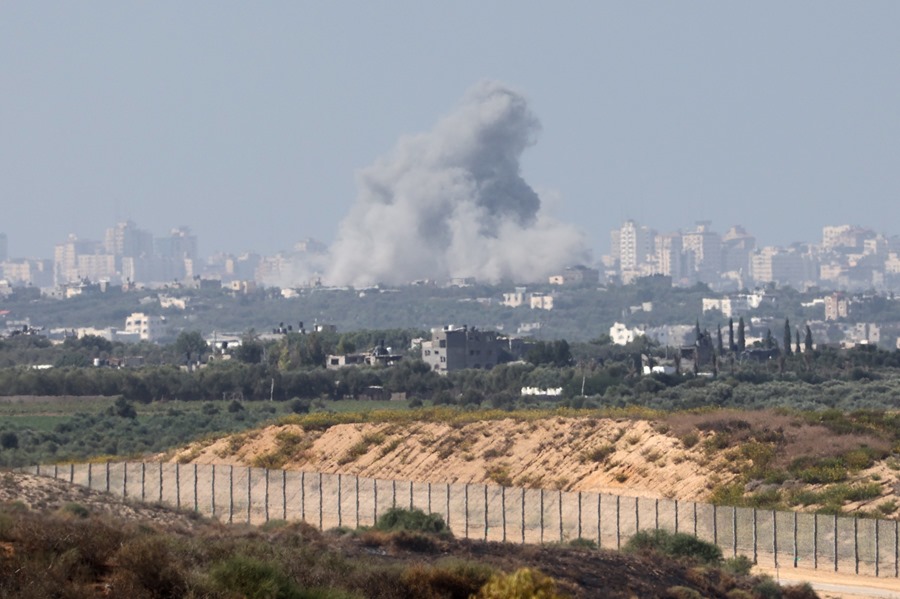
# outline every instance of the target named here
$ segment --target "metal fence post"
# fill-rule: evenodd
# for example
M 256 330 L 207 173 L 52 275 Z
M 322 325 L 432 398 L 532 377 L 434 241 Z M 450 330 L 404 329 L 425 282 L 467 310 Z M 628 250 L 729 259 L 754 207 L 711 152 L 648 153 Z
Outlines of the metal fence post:
M 141 501 L 144 502 L 145 500 L 145 485 L 146 463 L 141 461 Z
M 229 467 L 229 508 L 228 519 L 229 523 L 233 523 L 234 505 L 234 495 L 233 472 L 234 468 L 232 464 Z
M 108 493 L 110 492 L 110 462 L 106 460 L 105 467 L 105 492 Z
M 580 490 L 578 493 L 578 515 L 577 534 L 577 538 L 581 539 L 582 535 L 582 493 Z
M 282 475 L 281 480 L 282 512 L 282 519 L 287 521 L 287 505 L 286 482 L 286 470 L 282 469 L 281 472 Z
M 306 521 L 305 504 L 305 472 L 301 472 L 301 520 L 305 522 Z M 376 500 L 377 498 L 377 490 L 376 492 Z
M 598 493 L 597 500 L 597 540 L 598 548 L 602 548 L 602 530 L 601 526 L 602 520 L 602 494 Z
M 54 479 L 58 478 L 58 464 L 54 464 L 54 466 L 53 473 L 54 471 L 53 477 Z
M 658 532 L 659 530 L 659 499 L 656 497 L 654 505 L 654 530 Z
M 774 560 L 774 565 L 777 570 L 778 567 L 778 555 L 777 532 L 777 524 L 776 511 L 772 510 L 772 537 Z
M 396 480 L 391 480 L 392 486 L 392 500 L 391 502 L 392 508 L 396 508 Z
M 635 534 L 638 534 L 640 530 L 640 525 L 639 502 L 639 498 L 635 496 L 634 500 L 635 520 Z
M 737 526 L 737 516 L 736 507 L 732 507 L 732 539 L 733 557 L 737 557 L 737 547 L 738 543 Z
M 526 510 L 525 508 L 526 496 L 526 492 L 524 487 L 521 490 L 521 543 L 524 544 L 525 542 L 526 527 L 525 514 Z
M 176 508 L 180 510 L 180 464 L 176 462 L 175 469 L 176 478 L 175 482 L 176 492 Z
M 378 494 L 377 479 L 373 479 L 373 495 L 374 499 L 373 512 L 373 525 L 377 524 L 378 514 Z
M 858 574 L 859 572 L 859 558 L 858 535 L 858 518 L 854 517 L 853 521 L 854 541 L 854 551 L 855 569 L 855 573 Z
M 92 489 L 92 464 L 90 461 L 88 464 L 88 489 Z
M 323 505 L 323 474 L 320 472 L 318 475 L 318 481 L 319 503 L 319 529 L 320 531 L 324 530 L 323 523 L 324 514 Z
M 211 479 L 210 483 L 211 497 L 211 514 L 214 519 L 216 516 L 216 490 L 215 486 L 216 478 L 216 464 L 211 464 Z
M 616 528 L 615 526 L 616 534 L 616 546 L 617 550 L 620 549 L 621 544 L 620 523 L 620 496 L 616 494 Z
M 713 503 L 712 518 L 713 540 L 713 544 L 718 545 L 718 538 L 717 515 L 717 505 Z
M 833 517 L 833 528 L 834 536 L 833 534 L 834 564 L 834 571 L 837 572 L 838 570 L 839 559 L 838 554 L 838 518 L 836 513 Z
M 264 484 L 264 521 L 268 523 L 269 519 L 269 469 L 265 467 L 264 472 L 265 481 Z
M 427 482 L 427 509 L 429 514 L 433 513 L 432 512 L 432 486 L 431 482 Z
M 563 531 L 562 504 L 562 492 L 560 489 L 558 492 L 558 512 L 559 534 L 559 540 L 561 544 L 564 540 Z
M 818 569 L 818 513 L 813 513 L 813 565 L 814 569 Z
M 252 495 L 252 486 L 251 482 L 252 476 L 252 468 L 248 466 L 247 471 L 247 523 L 250 524 L 251 522 Z
M 464 487 L 464 507 L 465 517 L 464 538 L 468 539 L 469 523 L 469 511 L 468 507 L 469 486 L 467 482 Z
M 697 503 L 693 501 L 693 534 L 696 538 L 698 535 L 698 522 L 697 507 Z
M 359 529 L 360 523 L 360 505 L 359 482 L 359 477 L 357 474 L 354 478 L 355 482 L 355 527 Z
M 69 476 L 69 482 L 72 483 L 74 482 L 74 463 L 70 463 Z
M 338 528 L 342 527 L 342 505 L 341 507 L 342 499 L 342 474 L 338 473 L 337 505 L 338 523 Z
M 159 478 L 158 500 L 161 504 L 163 500 L 163 485 L 164 481 L 163 470 L 163 465 L 160 461 L 159 466 L 158 478 Z
M 193 484 L 194 506 L 194 510 L 195 512 L 199 511 L 198 496 L 198 467 L 196 463 L 193 466 Z
M 797 568 L 799 559 L 798 546 L 798 515 L 796 511 L 793 514 L 793 553 L 794 567 Z
M 414 484 L 412 480 L 410 480 L 409 483 L 409 509 L 412 510 L 414 509 Z
M 123 490 L 122 494 L 123 498 L 127 498 L 127 491 L 128 473 L 127 462 L 123 462 Z

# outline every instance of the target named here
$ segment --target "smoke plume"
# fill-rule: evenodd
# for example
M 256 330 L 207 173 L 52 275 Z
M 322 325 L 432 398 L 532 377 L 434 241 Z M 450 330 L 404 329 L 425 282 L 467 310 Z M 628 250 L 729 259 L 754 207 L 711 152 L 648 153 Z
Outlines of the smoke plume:
M 540 196 L 521 178 L 519 160 L 523 151 L 534 142 L 540 125 L 521 95 L 498 82 L 484 81 L 470 89 L 457 109 L 439 121 L 430 132 L 401 138 L 392 151 L 358 174 L 359 195 L 353 208 L 340 225 L 326 282 L 333 284 L 364 286 L 379 283 L 399 284 L 421 279 L 444 279 L 454 277 L 475 277 L 480 281 L 534 282 L 566 265 L 585 260 L 582 234 L 542 213 Z

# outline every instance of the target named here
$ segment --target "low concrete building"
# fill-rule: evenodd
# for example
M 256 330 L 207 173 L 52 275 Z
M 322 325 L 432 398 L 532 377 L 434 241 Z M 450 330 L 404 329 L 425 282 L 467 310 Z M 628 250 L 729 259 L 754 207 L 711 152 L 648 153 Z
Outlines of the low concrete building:
M 442 328 L 432 329 L 432 341 L 423 341 L 422 346 L 422 358 L 434 371 L 444 374 L 448 372 L 471 368 L 478 369 L 490 369 L 502 362 L 507 361 L 509 354 L 509 339 L 501 338 L 496 331 L 483 331 L 465 326 L 455 327 L 449 325 Z

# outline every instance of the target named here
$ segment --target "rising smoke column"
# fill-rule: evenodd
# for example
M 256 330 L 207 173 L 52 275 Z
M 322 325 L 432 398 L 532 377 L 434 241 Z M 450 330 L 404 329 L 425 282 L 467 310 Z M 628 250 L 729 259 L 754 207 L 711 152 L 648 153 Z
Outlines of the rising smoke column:
M 534 140 L 540 126 L 521 95 L 498 82 L 484 81 L 470 89 L 457 109 L 439 121 L 430 132 L 401 138 L 392 151 L 358 174 L 359 194 L 356 203 L 341 224 L 332 251 L 332 265 L 325 279 L 330 284 L 364 286 L 379 283 L 400 284 L 419 279 L 444 279 L 452 277 L 475 277 L 481 281 L 511 280 L 517 282 L 545 281 L 548 274 L 585 258 L 583 237 L 573 228 L 542 214 L 540 196 L 521 178 L 519 160 L 522 153 Z

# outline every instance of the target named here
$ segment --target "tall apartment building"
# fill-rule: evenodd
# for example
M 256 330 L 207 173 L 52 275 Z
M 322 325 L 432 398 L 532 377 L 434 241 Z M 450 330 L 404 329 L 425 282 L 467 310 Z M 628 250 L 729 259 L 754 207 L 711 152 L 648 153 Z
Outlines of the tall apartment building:
M 721 237 L 710 229 L 710 221 L 699 221 L 695 230 L 682 234 L 683 251 L 690 256 L 693 264 L 693 276 L 699 281 L 710 283 L 718 280 L 722 271 L 723 261 Z
M 744 228 L 740 226 L 732 226 L 722 237 L 722 251 L 723 263 L 722 268 L 724 272 L 736 272 L 749 273 L 750 267 L 750 257 L 752 253 L 756 248 L 756 239 L 752 235 L 748 234 Z
M 153 239 L 151 233 L 139 228 L 130 220 L 117 223 L 114 227 L 106 229 L 105 244 L 106 253 L 113 255 L 118 259 L 122 257 L 153 256 Z
M 825 251 L 829 251 L 836 250 L 840 248 L 853 249 L 862 249 L 865 240 L 874 238 L 877 235 L 873 231 L 856 226 L 850 225 L 839 225 L 837 226 L 827 226 L 823 227 L 823 235 L 822 246 Z
M 677 233 L 670 234 L 656 235 L 654 239 L 655 253 L 655 261 L 653 274 L 659 274 L 671 277 L 673 281 L 678 282 L 684 275 L 684 268 L 682 236 Z
M 74 234 L 70 234 L 67 241 L 56 245 L 54 249 L 54 263 L 53 272 L 54 284 L 58 285 L 77 281 L 84 276 L 79 271 L 79 256 L 86 255 L 102 254 L 102 245 L 96 241 L 78 239 Z
M 621 271 L 638 270 L 654 253 L 654 242 L 655 232 L 645 226 L 641 226 L 632 220 L 628 220 L 617 230 L 611 231 L 611 255 L 618 259 Z

